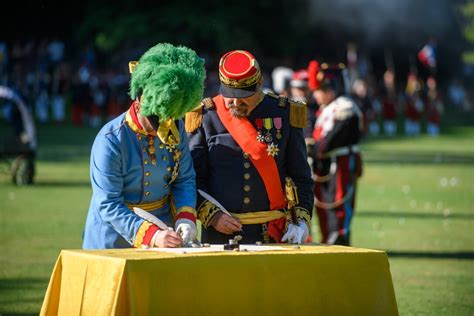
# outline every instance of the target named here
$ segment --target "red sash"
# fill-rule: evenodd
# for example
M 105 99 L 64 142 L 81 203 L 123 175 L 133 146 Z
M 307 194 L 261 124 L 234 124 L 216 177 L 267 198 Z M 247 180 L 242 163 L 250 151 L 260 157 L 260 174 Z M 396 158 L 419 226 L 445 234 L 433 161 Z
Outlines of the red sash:
M 225 104 L 222 96 L 218 95 L 212 99 L 216 105 L 217 113 L 222 123 L 243 151 L 249 154 L 250 159 L 256 168 L 264 183 L 265 187 L 270 203 L 270 209 L 280 209 L 286 207 L 286 200 L 284 195 L 276 162 L 274 158 L 267 153 L 267 145 L 257 141 L 257 132 L 253 125 L 245 118 L 236 118 L 230 114 Z M 279 243 L 283 235 L 284 225 L 286 219 L 282 219 L 269 222 L 268 234 Z

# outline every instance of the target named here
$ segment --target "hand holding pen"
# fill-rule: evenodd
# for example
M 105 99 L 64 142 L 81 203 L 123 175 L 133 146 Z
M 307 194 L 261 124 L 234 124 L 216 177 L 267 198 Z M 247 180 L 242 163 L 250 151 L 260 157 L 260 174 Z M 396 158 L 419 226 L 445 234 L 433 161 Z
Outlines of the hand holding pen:
M 214 215 L 210 221 L 209 225 L 213 226 L 216 230 L 222 233 L 227 234 L 232 234 L 237 232 L 241 232 L 244 236 L 245 234 L 242 228 L 242 224 L 235 218 L 232 215 L 229 211 L 213 197 L 207 193 L 202 190 L 198 189 L 198 193 L 203 197 L 218 207 L 220 211 Z
M 212 218 L 210 222 L 211 227 L 212 226 L 218 231 L 225 234 L 229 234 L 229 235 L 237 232 L 242 231 L 242 224 L 235 218 L 231 216 L 230 216 L 224 212 L 217 212 Z

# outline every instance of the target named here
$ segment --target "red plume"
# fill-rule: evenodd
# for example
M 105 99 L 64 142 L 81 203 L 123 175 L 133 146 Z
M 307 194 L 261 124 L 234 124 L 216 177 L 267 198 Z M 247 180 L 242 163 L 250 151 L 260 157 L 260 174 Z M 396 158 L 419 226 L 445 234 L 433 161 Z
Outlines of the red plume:
M 319 70 L 319 63 L 315 60 L 311 60 L 308 66 L 308 84 L 309 88 L 313 91 L 319 88 L 319 83 L 317 79 L 317 75 Z

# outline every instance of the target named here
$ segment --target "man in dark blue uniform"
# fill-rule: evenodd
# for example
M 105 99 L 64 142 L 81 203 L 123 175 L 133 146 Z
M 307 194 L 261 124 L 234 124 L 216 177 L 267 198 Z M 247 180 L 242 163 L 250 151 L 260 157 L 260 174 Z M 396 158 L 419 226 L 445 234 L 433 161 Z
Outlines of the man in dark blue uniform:
M 198 217 L 203 225 L 202 241 L 213 243 L 225 243 L 235 235 L 242 235 L 244 243 L 265 242 L 279 242 L 302 243 L 308 238 L 313 202 L 313 190 L 314 184 L 308 164 L 302 128 L 306 125 L 306 108 L 304 103 L 298 103 L 270 93 L 265 94 L 262 90 L 263 80 L 258 63 L 249 51 L 237 50 L 228 52 L 221 58 L 219 68 L 220 84 L 220 94 L 212 99 L 204 99 L 202 105 L 186 116 L 186 129 L 188 133 L 190 149 L 195 169 L 198 192 Z

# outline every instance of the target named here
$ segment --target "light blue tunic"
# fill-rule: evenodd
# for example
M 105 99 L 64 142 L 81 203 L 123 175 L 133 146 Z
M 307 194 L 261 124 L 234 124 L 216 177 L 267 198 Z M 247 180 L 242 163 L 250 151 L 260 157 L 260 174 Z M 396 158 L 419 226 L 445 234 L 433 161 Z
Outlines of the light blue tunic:
M 179 172 L 175 181 L 169 184 L 174 164 L 171 152 L 167 150 L 158 137 L 153 137 L 157 164 L 153 165 L 147 150 L 149 145 L 146 136 L 140 137 L 125 122 L 126 113 L 123 114 L 106 124 L 101 130 L 96 137 L 91 151 L 90 174 L 93 193 L 83 235 L 83 249 L 127 248 L 132 246 L 137 232 L 144 220 L 131 211 L 126 204 L 140 204 L 154 202 L 163 198 L 172 193 L 177 210 L 184 206 L 195 208 L 196 198 L 195 174 L 189 150 L 183 121 L 179 120 L 177 124 L 181 141 L 176 147 L 181 153 L 179 164 Z M 173 219 L 168 204 L 161 208 L 150 212 L 171 226 Z

